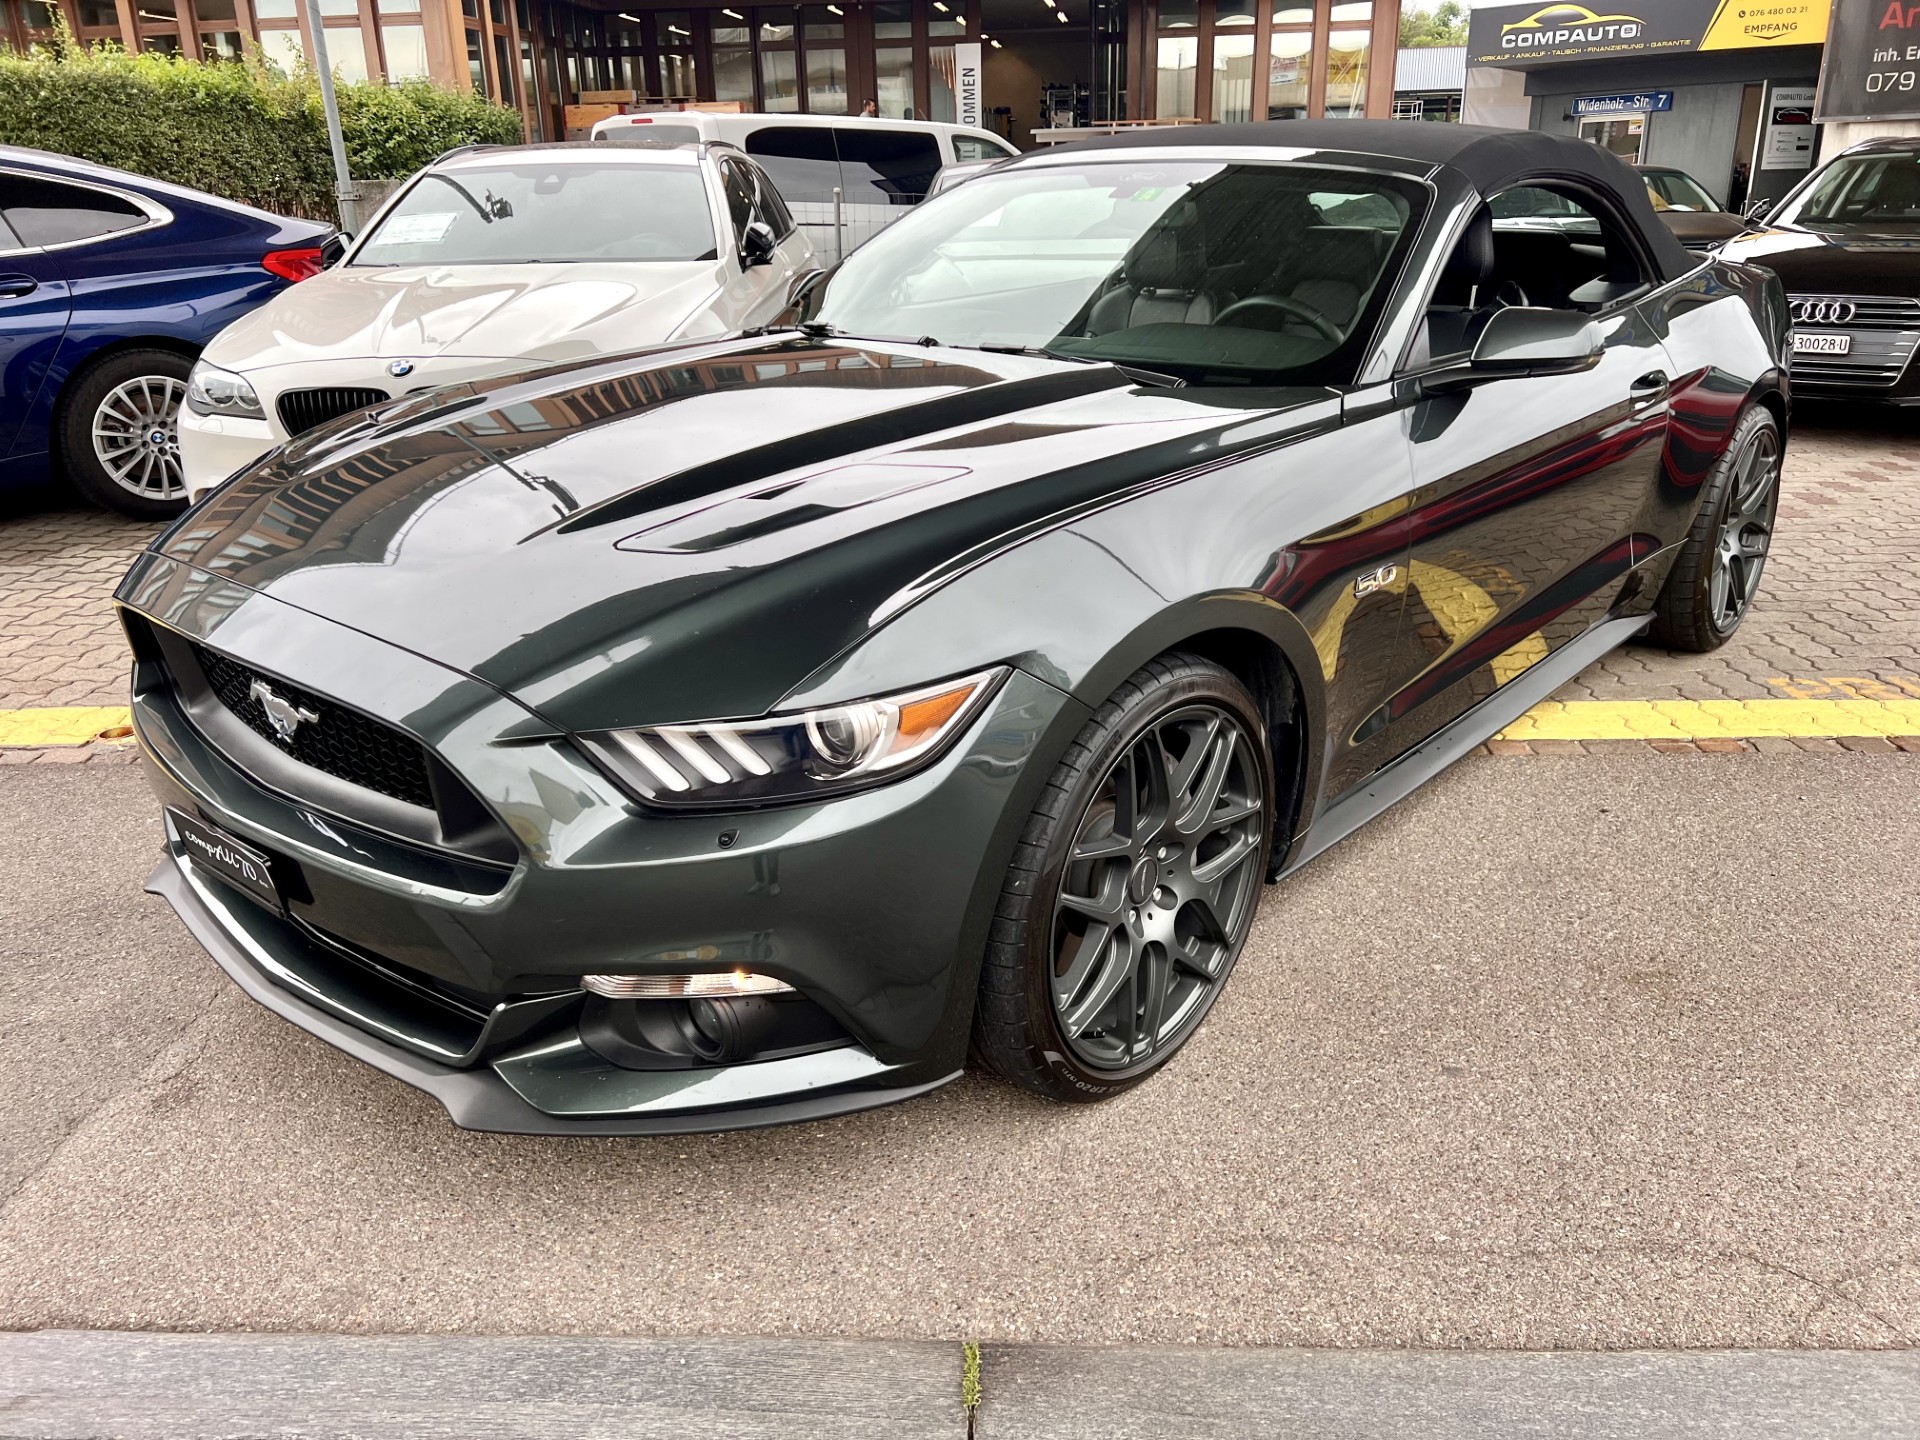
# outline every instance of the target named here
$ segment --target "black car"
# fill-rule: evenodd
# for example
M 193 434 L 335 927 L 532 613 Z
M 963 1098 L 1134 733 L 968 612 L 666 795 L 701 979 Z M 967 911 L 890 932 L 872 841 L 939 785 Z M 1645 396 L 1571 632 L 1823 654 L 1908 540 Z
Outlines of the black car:
M 1721 253 L 1728 258 L 1766 267 L 1780 276 L 1789 295 L 1792 323 L 1792 376 L 1802 396 L 1909 405 L 1920 404 L 1920 367 L 1912 362 L 1920 336 L 1920 136 L 1870 140 L 1847 150 L 1803 181 L 1776 209 L 1763 232 L 1731 242 Z
M 849 257 L 792 326 L 419 395 L 310 433 L 213 494 L 139 558 L 117 594 L 134 650 L 134 720 L 165 810 L 165 855 L 149 882 L 248 993 L 296 1023 L 440 1098 L 461 1126 L 534 1132 L 657 1133 L 818 1117 L 909 1097 L 953 1079 L 968 1057 L 1058 1100 L 1101 1100 L 1153 1073 L 1192 1034 L 1228 979 L 1262 893 L 1633 635 L 1705 651 L 1740 625 L 1765 566 L 1787 418 L 1784 297 L 1771 275 L 1691 257 L 1656 218 L 1634 173 L 1598 147 L 1534 134 L 1358 121 L 1183 129 L 1025 155 L 925 204 Z M 1488 198 L 1540 187 L 1593 217 L 1592 238 L 1494 226 Z
M 1707 191 L 1686 172 L 1673 167 L 1642 163 L 1635 167 L 1647 184 L 1651 201 L 1658 216 L 1689 250 L 1710 251 L 1753 228 L 1745 219 L 1722 209 Z

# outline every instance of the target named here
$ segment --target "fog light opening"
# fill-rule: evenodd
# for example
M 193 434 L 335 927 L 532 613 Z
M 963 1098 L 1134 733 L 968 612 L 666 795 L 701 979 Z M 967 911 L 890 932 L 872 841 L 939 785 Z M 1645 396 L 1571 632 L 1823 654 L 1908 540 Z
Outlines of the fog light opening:
M 670 975 L 587 975 L 582 978 L 583 989 L 613 999 L 657 1000 L 662 999 L 713 999 L 792 992 L 792 987 L 780 980 L 741 969 L 725 972 Z

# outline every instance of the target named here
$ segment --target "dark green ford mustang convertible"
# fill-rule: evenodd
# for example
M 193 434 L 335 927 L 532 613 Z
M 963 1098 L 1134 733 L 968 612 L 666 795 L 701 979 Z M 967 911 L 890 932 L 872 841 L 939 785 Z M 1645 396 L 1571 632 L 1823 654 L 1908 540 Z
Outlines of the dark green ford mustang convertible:
M 1689 256 L 1649 210 L 1644 185 L 1608 153 L 1572 141 L 1451 126 L 1303 122 L 1161 133 L 1026 157 L 952 189 L 881 234 L 796 304 L 794 326 L 395 399 L 317 428 L 210 496 L 140 557 L 118 594 L 134 651 L 135 723 L 165 810 L 166 852 L 150 883 L 241 986 L 281 1015 L 438 1098 L 464 1127 L 594 1134 L 686 1131 L 817 1117 L 903 1099 L 954 1078 L 969 1056 L 1046 1096 L 1095 1101 L 1134 1085 L 1177 1052 L 1226 985 L 1266 881 L 1304 863 L 1628 637 L 1705 650 L 1731 634 L 1754 596 L 1770 540 L 1787 409 L 1781 287 L 1765 273 Z M 1580 234 L 1495 223 L 1491 199 L 1541 188 L 1596 222 Z M 782 208 L 744 218 L 737 263 L 753 264 Z

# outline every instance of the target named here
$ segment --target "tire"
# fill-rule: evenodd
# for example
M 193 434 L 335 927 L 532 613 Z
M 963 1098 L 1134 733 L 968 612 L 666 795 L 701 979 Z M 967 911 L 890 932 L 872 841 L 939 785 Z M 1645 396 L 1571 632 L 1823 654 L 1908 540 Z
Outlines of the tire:
M 1701 653 L 1719 648 L 1736 632 L 1758 590 L 1777 512 L 1782 447 L 1779 426 L 1766 406 L 1753 404 L 1740 414 L 1728 443 L 1704 483 L 1700 508 L 1658 597 L 1654 621 L 1647 633 L 1649 640 L 1672 650 Z
M 57 431 L 60 460 L 73 487 L 92 503 L 138 519 L 159 520 L 175 517 L 187 507 L 187 495 L 177 439 L 178 412 L 192 360 L 178 353 L 156 348 L 121 351 L 94 363 L 74 380 L 63 397 Z
M 1265 721 L 1247 688 L 1224 668 L 1199 657 L 1172 652 L 1137 670 L 1086 724 L 1059 763 L 1030 817 L 1004 882 L 985 959 L 974 1027 L 974 1052 L 989 1068 L 1026 1089 L 1061 1101 L 1093 1103 L 1130 1089 L 1166 1064 L 1197 1028 L 1223 987 L 1249 932 L 1266 873 L 1274 813 L 1274 784 Z M 1192 815 L 1210 788 L 1214 797 L 1204 816 Z

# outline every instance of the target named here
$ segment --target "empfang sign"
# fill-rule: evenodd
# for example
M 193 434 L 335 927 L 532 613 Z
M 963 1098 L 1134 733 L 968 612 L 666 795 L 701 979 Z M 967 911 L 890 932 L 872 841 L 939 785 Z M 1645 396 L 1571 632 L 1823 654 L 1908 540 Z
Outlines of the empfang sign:
M 1622 14 L 1603 15 L 1579 5 L 1555 4 L 1544 8 L 1523 19 L 1502 26 L 1500 42 L 1503 49 L 1513 51 L 1561 48 L 1572 45 L 1597 44 L 1640 39 L 1646 24 L 1640 17 Z

